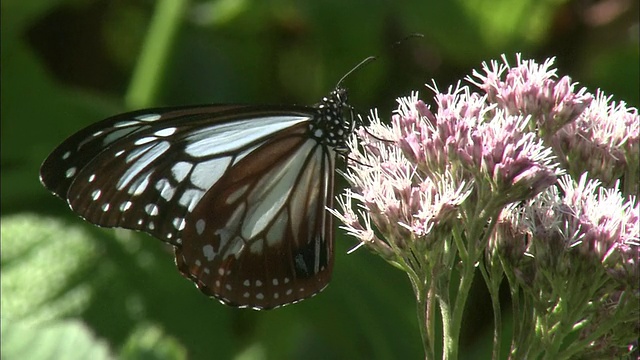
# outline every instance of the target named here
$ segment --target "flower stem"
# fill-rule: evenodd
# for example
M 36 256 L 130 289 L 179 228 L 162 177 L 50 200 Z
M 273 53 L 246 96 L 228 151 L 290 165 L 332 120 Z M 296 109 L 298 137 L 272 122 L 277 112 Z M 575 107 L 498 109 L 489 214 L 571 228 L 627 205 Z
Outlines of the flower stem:
M 506 260 L 500 255 L 500 262 L 504 271 L 505 276 L 506 276 L 510 291 L 512 315 L 512 326 L 513 330 L 510 348 L 510 356 L 514 358 L 518 358 L 518 354 L 521 353 L 524 348 L 522 346 L 523 342 L 521 338 L 524 327 L 524 318 L 522 315 L 520 288 L 517 283 L 516 277 L 511 267 L 505 266 Z
M 502 274 L 499 263 L 490 263 L 489 265 L 491 272 L 491 276 L 487 271 L 486 267 L 482 265 L 480 266 L 480 270 L 489 291 L 492 303 L 492 307 L 494 318 L 494 331 L 492 355 L 492 359 L 496 360 L 500 360 L 500 341 L 502 334 L 502 328 L 501 309 L 499 299 L 499 291 L 502 278 Z
M 443 344 L 443 359 L 454 359 L 451 354 L 454 353 L 457 357 L 457 340 L 455 340 L 451 334 L 451 325 L 452 321 L 450 303 L 449 301 L 440 301 L 439 304 L 442 318 Z
M 459 342 L 459 338 L 462 325 L 462 319 L 467 298 L 473 281 L 475 270 L 474 262 L 468 261 L 463 263 L 463 271 L 461 275 L 461 279 L 453 308 L 453 316 L 451 317 L 448 331 L 443 331 L 445 338 L 445 350 L 444 359 L 450 360 L 454 360 L 458 359 Z M 475 249 L 469 249 L 470 258 L 475 257 Z M 443 329 L 447 326 L 443 324 Z M 446 323 L 443 318 L 443 322 Z
M 434 337 L 433 331 L 434 327 L 433 308 L 431 292 L 423 288 L 421 292 L 416 292 L 417 300 L 417 312 L 420 329 L 425 355 L 425 359 L 435 359 L 434 351 L 432 346 Z
M 160 0 L 157 4 L 154 15 L 145 40 L 126 95 L 126 103 L 129 108 L 141 108 L 151 106 L 156 98 L 163 76 L 172 46 L 188 3 L 188 0 Z
M 429 265 L 421 259 L 414 257 L 408 258 L 399 258 L 398 264 L 406 271 L 408 275 L 413 288 L 416 299 L 418 322 L 419 327 L 426 359 L 435 359 L 433 346 L 434 342 L 434 329 L 433 306 L 432 302 L 433 298 L 433 294 L 432 287 L 434 283 L 432 278 L 426 276 L 427 272 L 422 273 L 414 271 L 414 267 L 409 264 L 412 263 L 417 268 L 426 269 Z

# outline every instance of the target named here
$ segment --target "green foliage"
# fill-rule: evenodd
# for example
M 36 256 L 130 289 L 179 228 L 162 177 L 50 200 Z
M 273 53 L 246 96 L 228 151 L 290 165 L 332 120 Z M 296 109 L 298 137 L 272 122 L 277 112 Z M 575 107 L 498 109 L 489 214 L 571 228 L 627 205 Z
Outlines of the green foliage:
M 148 33 L 162 1 L 95 0 L 7 0 L 2 2 L 0 44 L 1 48 L 2 274 L 2 358 L 109 358 L 194 359 L 371 358 L 375 359 L 418 358 L 422 352 L 409 281 L 404 276 L 365 251 L 344 255 L 353 242 L 337 235 L 336 271 L 329 289 L 312 299 L 274 311 L 258 312 L 228 308 L 206 298 L 176 272 L 170 249 L 159 241 L 127 232 L 98 229 L 73 216 L 64 203 L 48 194 L 38 182 L 38 168 L 49 152 L 67 136 L 90 123 L 128 109 L 134 101 L 125 101 L 149 42 L 164 28 L 160 22 L 155 33 Z M 164 42 L 153 73 L 137 86 L 149 95 L 143 102 L 150 106 L 229 102 L 312 104 L 331 89 L 341 76 L 367 55 L 381 55 L 380 59 L 347 79 L 353 104 L 363 113 L 376 106 L 386 118 L 395 106 L 395 98 L 416 89 L 425 92 L 423 85 L 435 77 L 442 87 L 479 65 L 479 61 L 517 51 L 554 56 L 554 48 L 570 49 L 557 59 L 564 73 L 587 80 L 637 107 L 638 78 L 619 74 L 637 74 L 638 47 L 615 27 L 601 27 L 596 31 L 611 33 L 600 43 L 592 43 L 594 29 L 575 32 L 565 42 L 554 22 L 563 4 L 551 1 L 499 2 L 490 6 L 471 1 L 316 1 L 186 0 L 182 15 L 166 17 L 177 24 L 174 37 Z M 462 331 L 468 344 L 487 337 L 481 333 L 492 326 L 483 317 Z M 413 32 L 425 33 L 425 39 L 413 39 L 393 48 L 391 44 Z M 491 315 L 488 307 L 470 313 Z
M 3 316 L 2 325 L 2 341 L 3 359 L 30 359 L 35 360 L 56 359 L 81 360 L 85 359 L 106 360 L 115 358 L 109 352 L 108 345 L 103 341 L 97 340 L 88 327 L 77 320 L 58 320 L 36 326 L 27 325 L 21 322 L 5 321 Z
M 66 227 L 55 219 L 41 219 L 32 214 L 3 216 L 1 233 L 2 241 L 1 259 L 2 263 L 2 297 L 1 306 L 2 320 L 20 321 L 32 324 L 38 324 L 81 312 L 89 303 L 92 293 L 85 282 L 77 282 L 82 273 L 91 273 L 93 263 L 98 259 L 98 251 L 93 242 L 87 241 L 88 234 L 77 227 Z M 64 261 L 53 261 L 56 259 L 64 259 Z M 69 252 L 75 256 L 69 257 Z
M 162 359 L 187 359 L 187 350 L 174 338 L 166 336 L 161 328 L 151 325 L 139 325 L 130 336 L 124 346 L 120 355 L 121 359 L 143 360 Z

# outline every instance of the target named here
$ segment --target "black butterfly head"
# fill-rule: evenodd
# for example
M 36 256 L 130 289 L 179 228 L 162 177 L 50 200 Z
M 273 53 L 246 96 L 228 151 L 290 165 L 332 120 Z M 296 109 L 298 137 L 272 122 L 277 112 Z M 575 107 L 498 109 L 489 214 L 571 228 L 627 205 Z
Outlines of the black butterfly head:
M 355 71 L 361 68 L 365 65 L 377 59 L 375 56 L 369 56 L 356 65 L 339 80 L 335 88 L 328 96 L 323 98 L 319 104 L 316 104 L 317 114 L 309 126 L 310 133 L 310 137 L 314 138 L 321 144 L 332 148 L 340 153 L 347 153 L 347 148 L 346 143 L 349 137 L 353 133 L 357 119 L 354 108 L 348 104 L 348 96 L 346 88 L 343 85 L 344 81 Z
M 310 135 L 322 144 L 330 146 L 334 148 L 344 148 L 347 138 L 352 133 L 354 126 L 354 109 L 347 103 L 348 97 L 347 90 L 342 87 L 336 87 L 328 96 L 323 98 L 320 103 L 315 106 L 317 110 L 317 114 L 314 120 L 310 124 Z

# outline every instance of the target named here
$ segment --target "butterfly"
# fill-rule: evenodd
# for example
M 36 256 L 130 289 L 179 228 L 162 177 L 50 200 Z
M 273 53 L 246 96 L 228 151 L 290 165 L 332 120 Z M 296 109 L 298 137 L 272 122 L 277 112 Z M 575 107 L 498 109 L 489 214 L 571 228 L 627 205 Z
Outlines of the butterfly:
M 148 109 L 121 114 L 93 124 L 72 135 L 55 149 L 41 165 L 40 182 L 52 193 L 68 202 L 69 207 L 87 221 L 99 226 L 125 228 L 144 232 L 174 246 L 176 267 L 205 294 L 231 306 L 258 309 L 270 309 L 300 301 L 321 292 L 330 282 L 334 260 L 333 221 L 326 209 L 332 206 L 336 155 L 346 153 L 345 143 L 359 120 L 347 100 L 347 91 L 341 84 L 350 73 L 374 57 L 369 57 L 344 76 L 333 91 L 314 106 L 284 105 L 212 105 Z

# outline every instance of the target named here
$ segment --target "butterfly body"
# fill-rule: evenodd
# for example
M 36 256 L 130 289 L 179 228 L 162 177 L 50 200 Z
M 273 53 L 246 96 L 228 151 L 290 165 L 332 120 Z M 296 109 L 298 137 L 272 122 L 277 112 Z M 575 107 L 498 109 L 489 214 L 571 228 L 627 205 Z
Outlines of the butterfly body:
M 202 292 L 232 306 L 268 309 L 296 302 L 314 295 L 326 287 L 330 279 L 333 266 L 333 237 L 332 220 L 326 209 L 332 205 L 336 153 L 344 153 L 344 143 L 353 130 L 353 112 L 346 102 L 346 91 L 339 87 L 315 106 L 241 105 L 221 105 L 149 109 L 117 115 L 85 128 L 64 141 L 43 163 L 40 173 L 41 181 L 47 189 L 67 201 L 71 209 L 88 221 L 99 226 L 125 228 L 146 232 L 174 246 L 177 267 L 184 276 L 192 280 Z

